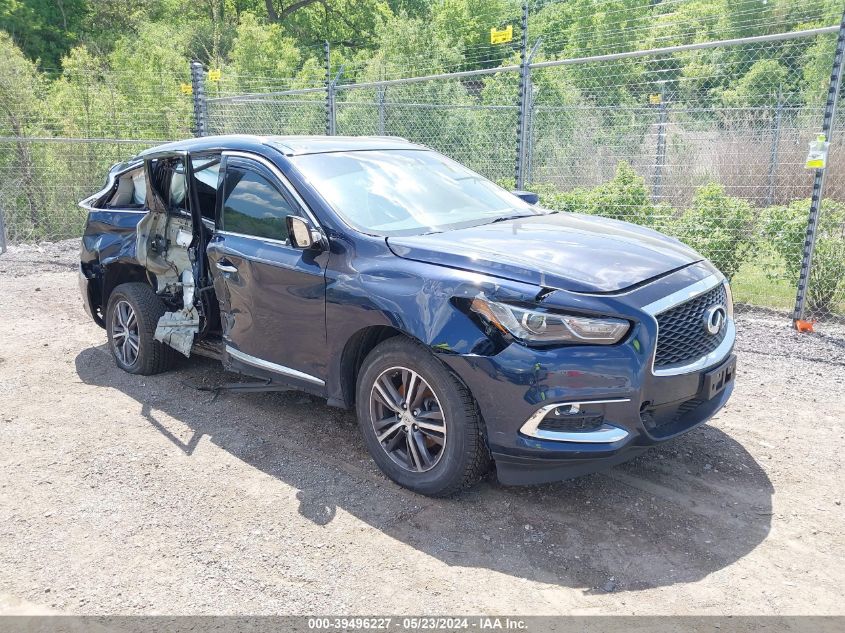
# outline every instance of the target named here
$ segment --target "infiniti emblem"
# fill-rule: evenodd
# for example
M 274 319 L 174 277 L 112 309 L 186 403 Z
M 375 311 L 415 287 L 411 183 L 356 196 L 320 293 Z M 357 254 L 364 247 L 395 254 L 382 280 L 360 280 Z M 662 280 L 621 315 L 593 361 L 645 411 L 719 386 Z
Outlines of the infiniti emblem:
M 716 336 L 721 330 L 724 325 L 727 318 L 727 313 L 725 307 L 719 303 L 707 309 L 703 317 L 703 325 L 706 332 L 710 335 Z

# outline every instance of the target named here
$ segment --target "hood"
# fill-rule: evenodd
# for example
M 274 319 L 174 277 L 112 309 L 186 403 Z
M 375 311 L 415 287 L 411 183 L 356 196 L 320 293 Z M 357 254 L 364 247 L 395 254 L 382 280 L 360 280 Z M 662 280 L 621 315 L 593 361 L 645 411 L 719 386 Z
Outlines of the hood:
M 386 242 L 394 254 L 403 258 L 475 272 L 551 288 L 586 293 L 605 293 L 619 291 L 704 259 L 700 255 L 680 242 L 653 230 L 624 222 L 594 216 L 566 213 L 540 215 L 427 235 L 389 237 Z

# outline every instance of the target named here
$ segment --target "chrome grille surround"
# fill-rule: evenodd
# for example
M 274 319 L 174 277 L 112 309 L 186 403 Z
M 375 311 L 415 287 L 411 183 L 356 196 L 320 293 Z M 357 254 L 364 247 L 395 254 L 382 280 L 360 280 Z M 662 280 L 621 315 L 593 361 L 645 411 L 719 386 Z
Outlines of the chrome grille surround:
M 686 302 L 656 315 L 659 331 L 654 362 L 655 369 L 686 363 L 708 354 L 717 348 L 726 336 L 726 322 L 715 335 L 709 334 L 702 324 L 708 309 L 716 305 L 726 306 L 727 296 L 724 285 L 720 284 L 712 289 Z
M 721 274 L 713 274 L 685 288 L 644 307 L 645 311 L 656 319 L 658 328 L 657 341 L 652 362 L 652 374 L 657 375 L 673 375 L 693 372 L 709 367 L 725 357 L 733 346 L 736 332 L 733 316 L 733 309 L 729 288 L 725 279 Z M 727 312 L 727 320 L 718 335 L 709 335 L 704 331 L 703 322 L 704 312 L 710 307 L 722 302 Z

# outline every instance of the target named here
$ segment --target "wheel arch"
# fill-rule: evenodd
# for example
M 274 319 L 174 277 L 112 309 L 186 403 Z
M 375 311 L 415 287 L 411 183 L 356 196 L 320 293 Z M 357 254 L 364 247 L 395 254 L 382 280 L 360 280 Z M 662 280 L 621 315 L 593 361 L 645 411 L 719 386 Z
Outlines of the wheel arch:
M 104 315 L 111 294 L 116 287 L 124 283 L 137 282 L 144 283 L 151 286 L 155 290 L 154 282 L 150 278 L 151 274 L 140 264 L 131 262 L 118 260 L 103 265 L 103 270 L 101 286 L 100 301 L 101 309 Z
M 347 341 L 341 354 L 338 375 L 342 407 L 354 407 L 357 377 L 365 358 L 378 344 L 393 337 L 400 336 L 419 342 L 413 337 L 395 327 L 387 325 L 370 325 L 355 332 Z
M 356 388 L 358 375 L 365 359 L 374 348 L 385 340 L 396 337 L 402 337 L 433 353 L 434 357 L 438 356 L 434 347 L 424 342 L 411 334 L 396 327 L 388 325 L 371 325 L 362 328 L 355 332 L 347 341 L 341 354 L 337 373 L 339 385 L 340 400 L 329 398 L 329 403 L 347 408 L 354 407 L 356 400 Z M 464 382 L 448 363 L 444 363 L 444 367 L 464 385 Z

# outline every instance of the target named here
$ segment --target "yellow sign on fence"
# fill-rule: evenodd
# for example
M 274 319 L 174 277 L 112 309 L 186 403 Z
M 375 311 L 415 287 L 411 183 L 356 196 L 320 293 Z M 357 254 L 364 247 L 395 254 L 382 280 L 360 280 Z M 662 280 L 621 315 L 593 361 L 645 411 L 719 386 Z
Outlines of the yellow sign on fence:
M 506 28 L 502 29 L 491 28 L 490 33 L 490 38 L 491 44 L 499 44 L 511 42 L 513 38 L 513 26 L 509 24 Z
M 649 103 L 652 105 L 658 105 L 662 103 L 662 95 L 659 93 L 654 93 L 649 95 Z
M 188 83 L 180 83 L 180 90 L 183 94 L 187 95 L 191 95 L 192 93 L 192 85 Z
M 222 77 L 222 73 L 220 69 L 213 69 L 208 72 L 208 78 L 210 81 L 219 82 Z

